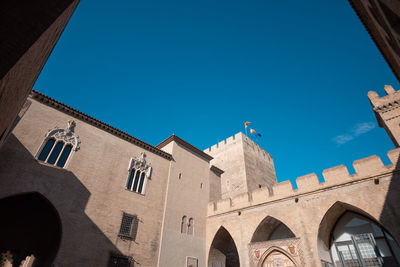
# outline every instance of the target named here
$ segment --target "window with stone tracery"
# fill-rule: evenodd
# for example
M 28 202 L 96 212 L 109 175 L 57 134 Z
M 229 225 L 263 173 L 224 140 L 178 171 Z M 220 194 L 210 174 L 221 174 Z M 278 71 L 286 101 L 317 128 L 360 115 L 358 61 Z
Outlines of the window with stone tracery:
M 47 133 L 44 141 L 38 152 L 37 157 L 38 160 L 43 162 L 63 168 L 65 167 L 73 152 L 79 149 L 79 141 L 78 136 L 75 135 L 74 131 L 75 125 L 75 121 L 69 121 L 67 128 L 63 129 L 57 127 Z
M 145 153 L 141 153 L 140 157 L 138 158 L 132 158 L 130 162 L 129 169 L 129 173 L 126 185 L 126 189 L 140 194 L 144 194 L 147 183 L 147 179 L 150 179 L 151 172 L 152 168 L 151 165 L 146 163 L 145 157 L 146 157 Z

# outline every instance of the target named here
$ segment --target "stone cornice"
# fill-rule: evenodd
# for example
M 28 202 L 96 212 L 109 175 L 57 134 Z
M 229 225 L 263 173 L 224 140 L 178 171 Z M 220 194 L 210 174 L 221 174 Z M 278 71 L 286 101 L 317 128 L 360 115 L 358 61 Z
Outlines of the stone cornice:
M 166 139 L 156 146 L 156 147 L 160 149 L 168 144 L 173 141 L 181 145 L 195 154 L 199 156 L 207 161 L 209 161 L 213 159 L 211 156 L 200 150 L 187 142 L 175 135 L 172 135 Z
M 224 173 L 224 171 L 217 167 L 213 165 L 211 165 L 210 170 L 217 174 L 219 176 Z
M 114 127 L 92 117 L 86 114 L 64 104 L 41 93 L 35 90 L 31 90 L 30 97 L 35 100 L 50 107 L 54 108 L 62 112 L 82 121 L 100 129 L 131 143 L 157 155 L 169 160 L 172 160 L 172 155 L 139 139 L 136 138 Z

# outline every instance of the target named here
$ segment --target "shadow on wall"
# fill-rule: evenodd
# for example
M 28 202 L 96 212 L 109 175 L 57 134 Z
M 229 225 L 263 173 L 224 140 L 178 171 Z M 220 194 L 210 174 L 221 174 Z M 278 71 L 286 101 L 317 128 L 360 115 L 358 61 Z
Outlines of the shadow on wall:
M 211 267 L 217 266 L 234 267 L 240 267 L 238 252 L 234 241 L 229 233 L 222 225 L 215 235 L 215 236 L 211 245 L 209 253 L 208 266 Z
M 106 266 L 109 259 L 110 253 L 120 253 L 119 251 L 96 225 L 85 213 L 85 209 L 90 196 L 90 192 L 73 173 L 68 170 L 49 166 L 39 163 L 14 135 L 10 135 L 8 139 L 0 152 L 0 208 L 7 205 L 7 209 L 2 209 L 2 214 L 0 222 L 0 233 L 2 237 L 0 243 L 0 250 L 11 250 L 20 255 L 36 254 L 35 257 L 43 260 L 42 266 L 51 266 L 51 262 L 56 254 L 57 256 L 55 262 L 61 266 Z M 56 235 L 51 242 L 44 239 L 51 233 Z M 54 246 L 58 247 L 58 242 L 60 245 L 58 253 Z M 49 225 L 46 219 L 54 223 Z M 4 234 L 8 231 L 15 234 Z M 39 231 L 34 233 L 30 231 Z
M 386 228 L 397 242 L 400 245 L 400 157 L 398 157 L 396 161 L 396 167 L 391 178 L 391 181 L 387 193 L 384 205 L 381 213 L 379 218 L 379 222 Z M 375 184 L 379 185 L 379 179 L 375 179 Z M 373 196 L 371 196 L 371 200 L 373 201 Z

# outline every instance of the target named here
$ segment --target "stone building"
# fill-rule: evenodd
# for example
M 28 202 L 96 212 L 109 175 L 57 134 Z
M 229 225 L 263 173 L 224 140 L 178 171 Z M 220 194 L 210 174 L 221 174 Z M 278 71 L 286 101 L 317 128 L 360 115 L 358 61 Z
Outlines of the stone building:
M 391 164 L 385 166 L 379 157 L 374 156 L 354 161 L 354 175 L 343 165 L 325 169 L 319 180 L 315 173 L 296 178 L 297 189 L 288 181 L 277 183 L 272 156 L 241 132 L 203 151 L 174 135 L 155 146 L 151 145 L 36 91 L 32 91 L 17 118 L 18 123 L 13 123 L 16 109 L 3 119 L 3 146 L 0 152 L 0 208 L 3 215 L 0 220 L 0 266 L 111 266 L 207 266 L 211 267 L 240 266 L 268 267 L 311 266 L 400 266 L 400 163 L 400 148 L 387 152 Z M 349 0 L 397 77 L 400 77 L 398 25 L 399 9 L 398 1 L 382 0 Z M 375 92 L 369 92 L 368 96 L 379 125 L 384 128 L 397 148 L 400 143 L 400 93 L 385 85 L 386 96 L 381 97 Z M 32 84 L 78 1 L 64 1 L 64 9 L 59 9 L 58 23 L 48 22 L 50 37 L 33 44 L 44 44 L 38 50 L 46 54 L 26 53 L 15 66 L 28 66 L 32 56 L 39 55 L 39 68 L 24 75 Z M 13 83 L 12 78 L 0 80 L 0 101 L 4 82 Z M 16 68 L 15 72 L 25 74 L 25 68 Z
M 18 114 L 23 107 L 24 103 L 50 54 L 79 2 L 79 0 L 1 0 L 0 5 L 0 115 L 0 148 L 18 120 Z
M 373 156 L 355 161 L 353 165 L 356 173 L 351 175 L 344 165 L 323 170 L 323 183 L 314 173 L 296 179 L 298 189 L 294 190 L 290 181 L 277 183 L 272 156 L 241 132 L 203 151 L 174 135 L 155 146 L 151 145 L 36 91 L 32 91 L 25 105 L 26 110 L 0 152 L 0 207 L 4 215 L 0 221 L 0 246 L 3 266 L 211 266 L 373 266 L 400 266 L 400 195 L 399 164 L 400 148 L 389 151 L 388 156 L 392 164 L 384 166 L 380 158 Z M 379 124 L 384 127 L 396 145 L 400 142 L 397 132 L 400 96 L 391 86 L 385 86 L 387 96 L 379 97 L 374 91 L 368 94 Z

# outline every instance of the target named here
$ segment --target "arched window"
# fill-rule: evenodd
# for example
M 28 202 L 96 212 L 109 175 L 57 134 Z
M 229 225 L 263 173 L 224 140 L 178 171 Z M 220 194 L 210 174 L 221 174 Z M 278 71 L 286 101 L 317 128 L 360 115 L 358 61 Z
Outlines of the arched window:
M 140 194 L 144 194 L 147 181 L 147 179 L 151 179 L 150 178 L 152 167 L 150 166 L 151 165 L 146 163 L 145 157 L 146 157 L 145 153 L 141 153 L 140 157 L 138 158 L 131 158 L 131 160 L 129 166 L 129 173 L 128 178 L 126 184 L 126 189 Z
M 187 234 L 189 235 L 193 235 L 194 231 L 194 222 L 193 218 L 190 218 L 188 222 L 188 229 Z
M 187 224 L 186 223 L 187 217 L 185 216 L 182 217 L 181 226 L 181 233 L 186 233 Z
M 128 179 L 127 183 L 126 188 L 131 191 L 142 194 L 144 193 L 144 190 L 145 172 L 138 170 L 134 169 L 136 168 L 131 168 Z
M 347 212 L 337 221 L 336 225 L 331 234 L 331 238 L 330 253 L 335 266 L 400 266 L 400 249 L 393 237 L 377 224 L 368 218 L 353 212 Z
M 39 148 L 37 159 L 40 161 L 63 168 L 66 164 L 71 154 L 71 152 L 76 151 L 79 147 L 79 142 L 78 138 L 74 133 L 75 122 L 69 120 L 67 129 L 62 129 L 56 128 L 48 132 L 44 141 L 40 149 Z

